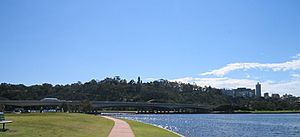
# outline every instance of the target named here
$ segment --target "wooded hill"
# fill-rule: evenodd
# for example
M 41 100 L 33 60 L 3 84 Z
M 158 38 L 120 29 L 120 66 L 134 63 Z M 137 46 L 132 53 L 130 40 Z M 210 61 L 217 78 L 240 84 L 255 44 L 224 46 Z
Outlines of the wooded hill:
M 137 81 L 132 80 L 128 81 L 117 76 L 113 78 L 106 78 L 100 81 L 94 80 L 84 83 L 79 82 L 65 85 L 53 85 L 45 83 L 46 84 L 38 85 L 26 86 L 22 84 L 12 84 L 2 83 L 0 86 L 0 99 L 21 100 L 39 100 L 48 97 L 53 97 L 58 98 L 61 100 L 79 100 L 102 101 L 113 101 L 136 102 L 147 102 L 170 103 L 199 104 L 206 104 L 220 106 L 228 105 L 234 107 L 234 109 L 249 110 L 300 110 L 300 105 L 296 97 L 288 100 L 276 99 L 250 98 L 241 98 L 243 97 L 235 98 L 229 97 L 222 94 L 220 89 L 209 87 L 202 87 L 195 85 L 168 81 L 163 79 L 150 82 L 143 83 L 139 77 Z

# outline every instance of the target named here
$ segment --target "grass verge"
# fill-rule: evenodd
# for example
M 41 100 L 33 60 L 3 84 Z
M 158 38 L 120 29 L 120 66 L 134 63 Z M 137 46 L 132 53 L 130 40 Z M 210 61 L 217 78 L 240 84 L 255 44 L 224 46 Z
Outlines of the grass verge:
M 98 116 L 82 114 L 74 113 L 47 113 L 41 114 L 35 113 L 37 114 L 32 114 L 6 114 L 5 117 L 7 120 L 11 120 L 14 122 L 7 125 L 7 132 L 0 132 L 0 137 L 107 137 L 111 130 L 115 122 Z
M 136 137 L 180 137 L 180 136 L 167 130 L 154 126 L 153 126 L 149 124 L 145 124 L 140 122 L 129 120 L 121 119 L 127 122 L 131 127 Z

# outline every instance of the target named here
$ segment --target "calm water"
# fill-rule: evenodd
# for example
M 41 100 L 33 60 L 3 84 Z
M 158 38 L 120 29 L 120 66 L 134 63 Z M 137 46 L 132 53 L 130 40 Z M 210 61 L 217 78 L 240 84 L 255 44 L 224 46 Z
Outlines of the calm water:
M 300 114 L 176 114 L 168 115 L 170 114 L 158 115 L 131 115 L 123 115 L 120 117 L 134 120 L 141 121 L 147 123 L 154 124 L 166 128 L 181 134 L 187 137 L 300 137 Z

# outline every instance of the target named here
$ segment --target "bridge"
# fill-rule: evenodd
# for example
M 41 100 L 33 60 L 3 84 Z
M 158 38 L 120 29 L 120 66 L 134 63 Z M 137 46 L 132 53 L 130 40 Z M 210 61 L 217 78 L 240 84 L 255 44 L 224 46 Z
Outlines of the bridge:
M 133 108 L 138 111 L 136 112 L 143 113 L 148 113 L 161 112 L 168 113 L 172 112 L 177 113 L 185 112 L 194 113 L 207 113 L 212 111 L 214 107 L 215 106 L 196 104 L 188 104 L 166 103 L 160 103 L 138 102 L 126 102 L 106 101 L 89 101 L 92 106 L 94 111 L 100 110 L 106 108 Z M 74 111 L 79 111 L 79 106 L 80 108 L 81 101 L 66 101 L 62 100 L 56 101 L 51 101 L 29 100 L 0 100 L 0 104 L 7 106 L 9 108 L 14 108 L 18 107 L 31 109 L 50 108 L 61 108 L 65 105 L 66 106 L 70 109 Z

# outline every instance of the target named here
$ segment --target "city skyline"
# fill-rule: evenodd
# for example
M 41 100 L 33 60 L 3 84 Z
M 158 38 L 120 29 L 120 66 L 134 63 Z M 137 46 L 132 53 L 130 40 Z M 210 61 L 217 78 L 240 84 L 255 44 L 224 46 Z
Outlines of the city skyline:
M 174 81 L 178 81 L 188 83 L 195 83 L 198 85 L 203 86 L 208 85 L 219 88 L 225 88 L 232 89 L 242 87 L 248 88 L 255 89 L 255 84 L 258 82 L 262 84 L 262 90 L 269 93 L 273 94 L 292 94 L 298 96 L 300 95 L 299 90 L 300 92 L 300 77 L 299 73 L 300 65 L 300 54 L 291 57 L 291 60 L 285 62 L 279 63 L 232 63 L 228 64 L 224 67 L 210 71 L 206 72 L 200 74 L 200 76 L 194 77 L 186 77 L 173 80 Z M 274 76 L 279 78 L 269 78 Z
M 45 83 L 58 84 L 74 83 L 78 81 L 86 82 L 92 79 L 102 79 L 106 77 L 120 76 L 126 79 L 136 79 L 139 75 L 144 82 L 160 79 L 166 79 L 172 81 L 195 83 L 200 86 L 210 86 L 218 88 L 234 88 L 243 87 L 255 89 L 255 84 L 259 81 L 262 85 L 262 91 L 272 93 L 300 95 L 300 19 L 299 14 L 300 1 L 223 1 L 219 0 L 213 1 L 183 1 L 177 0 L 155 1 L 92 1 L 88 2 L 78 1 L 53 1 L 42 1 L 34 0 L 30 2 L 24 1 L 0 1 L 0 59 L 1 63 L 0 74 L 0 82 L 30 85 Z

